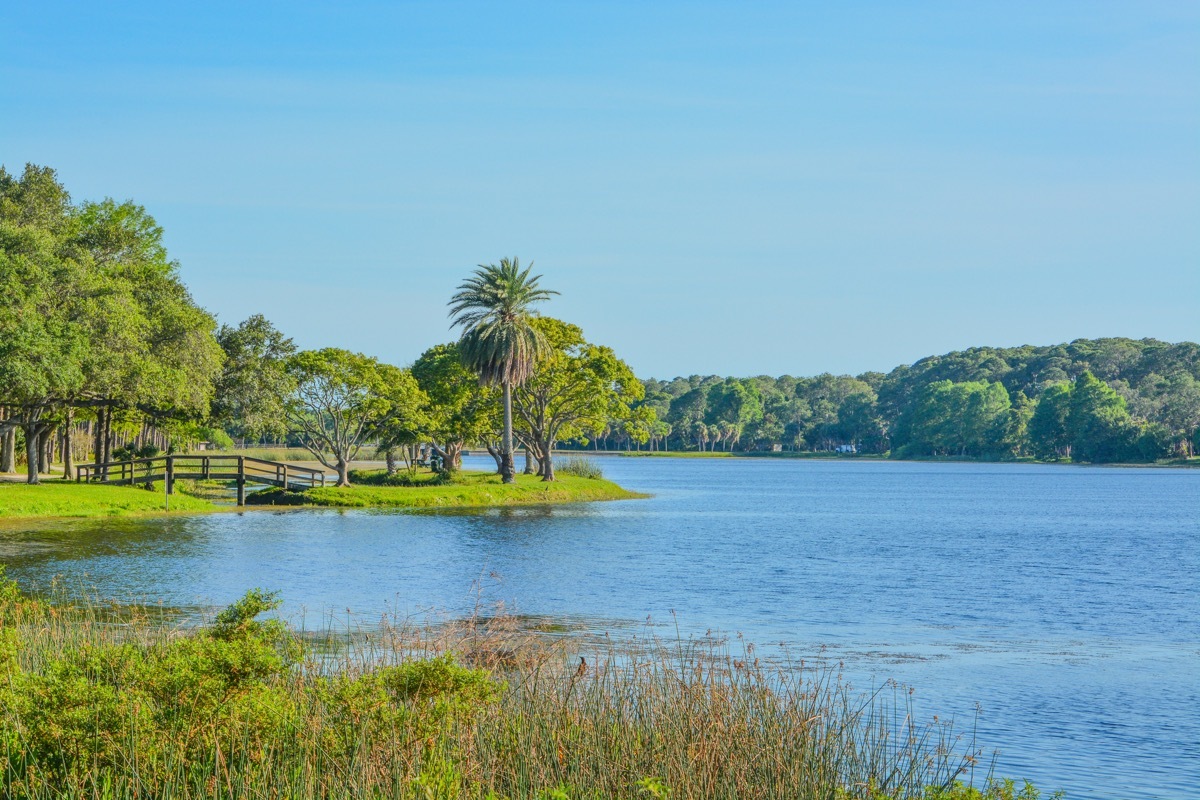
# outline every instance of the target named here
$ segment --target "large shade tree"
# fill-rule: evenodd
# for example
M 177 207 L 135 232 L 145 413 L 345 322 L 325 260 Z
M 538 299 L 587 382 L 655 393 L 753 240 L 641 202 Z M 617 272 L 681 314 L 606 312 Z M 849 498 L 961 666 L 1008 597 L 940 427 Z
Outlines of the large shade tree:
M 546 344 L 546 352 L 527 382 L 514 391 L 514 403 L 520 422 L 521 437 L 538 460 L 540 474 L 545 481 L 554 481 L 553 452 L 557 442 L 594 436 L 616 422 L 635 441 L 646 441 L 649 437 L 648 427 L 654 422 L 653 410 L 645 407 L 640 413 L 631 406 L 644 398 L 644 387 L 627 364 L 618 358 L 610 348 L 588 343 L 579 327 L 544 316 L 531 322 Z
M 389 426 L 398 426 L 419 416 L 426 400 L 411 373 L 364 355 L 334 348 L 300 352 L 288 361 L 288 371 L 294 387 L 284 407 L 289 427 L 303 445 L 320 463 L 337 472 L 337 486 L 350 486 L 349 464 L 356 458 L 363 443 Z
M 74 204 L 52 169 L 28 165 L 19 179 L 0 169 L 0 343 L 0 405 L 8 407 L 0 435 L 8 443 L 4 428 L 22 427 L 31 483 L 36 481 L 42 447 L 48 452 L 54 428 L 63 430 L 64 473 L 70 478 L 72 414 L 82 408 L 94 419 L 96 461 L 107 461 L 114 414 L 131 422 L 197 419 L 207 413 L 222 354 L 213 335 L 215 321 L 193 302 L 162 242 L 163 231 L 145 209 L 129 201 Z
M 493 437 L 500 424 L 495 387 L 480 384 L 476 375 L 464 365 L 457 344 L 443 344 L 431 348 L 421 355 L 411 368 L 412 373 L 430 401 L 426 423 L 426 430 L 435 451 L 443 460 L 447 472 L 460 468 L 463 449 L 468 443 L 485 441 Z
M 242 439 L 285 434 L 286 426 L 283 404 L 293 388 L 287 369 L 287 360 L 297 352 L 293 341 L 282 334 L 262 315 L 256 313 L 235 327 L 222 326 L 217 337 L 225 356 L 222 372 L 217 384 L 212 410 L 213 420 L 224 425 L 227 431 Z
M 539 358 L 545 354 L 547 345 L 542 334 L 533 324 L 535 317 L 534 307 L 558 292 L 539 288 L 540 276 L 530 276 L 532 265 L 522 270 L 518 258 L 503 258 L 500 264 L 481 265 L 458 289 L 449 304 L 453 325 L 463 329 L 457 347 L 464 364 L 478 375 L 482 384 L 502 387 L 503 431 L 501 446 L 501 473 L 503 482 L 512 483 L 515 479 L 513 456 L 512 391 L 529 379 Z

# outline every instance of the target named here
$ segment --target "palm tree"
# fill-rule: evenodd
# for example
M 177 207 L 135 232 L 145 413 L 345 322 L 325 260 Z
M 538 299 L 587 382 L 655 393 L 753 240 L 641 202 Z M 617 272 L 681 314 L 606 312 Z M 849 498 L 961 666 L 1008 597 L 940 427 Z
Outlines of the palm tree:
M 531 376 L 534 366 L 547 347 L 544 337 L 529 323 L 534 315 L 531 307 L 559 293 L 537 287 L 541 276 L 529 276 L 533 264 L 521 271 L 518 258 L 503 258 L 499 265 L 481 265 L 458 289 L 449 304 L 453 325 L 463 329 L 458 348 L 464 365 L 478 373 L 481 383 L 502 386 L 504 414 L 501 475 L 504 483 L 514 482 L 511 390 L 522 384 Z

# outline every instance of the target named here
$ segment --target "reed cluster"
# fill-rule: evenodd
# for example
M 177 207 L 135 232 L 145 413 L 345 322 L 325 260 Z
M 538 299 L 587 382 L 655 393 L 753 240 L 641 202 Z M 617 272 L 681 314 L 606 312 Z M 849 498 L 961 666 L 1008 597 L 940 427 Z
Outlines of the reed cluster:
M 555 459 L 555 470 L 559 474 L 599 480 L 603 478 L 603 470 L 600 464 L 594 459 L 583 456 L 569 456 Z
M 314 634 L 259 617 L 276 606 L 272 596 L 254 591 L 204 625 L 185 624 L 153 610 L 31 599 L 0 575 L 0 795 L 17 800 L 52 798 L 547 798 L 922 798 L 1016 797 L 1013 786 L 991 785 L 982 794 L 961 784 L 979 754 L 946 727 L 917 725 L 902 690 L 860 696 L 829 670 L 734 657 L 718 646 L 652 640 L 567 654 L 579 641 L 535 636 L 508 617 L 477 618 L 443 625 L 406 625 L 389 622 L 347 634 L 332 627 Z

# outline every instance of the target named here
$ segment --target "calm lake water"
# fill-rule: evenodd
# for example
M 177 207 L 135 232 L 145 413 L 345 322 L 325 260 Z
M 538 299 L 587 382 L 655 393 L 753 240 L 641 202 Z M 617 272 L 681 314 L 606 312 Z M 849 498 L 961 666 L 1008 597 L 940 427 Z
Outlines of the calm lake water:
M 466 514 L 413 514 L 339 511 L 255 512 L 172 519 L 0 527 L 0 560 L 21 581 L 43 584 L 55 576 L 94 586 L 105 597 L 160 600 L 179 605 L 228 603 L 253 586 L 283 590 L 287 615 L 314 621 L 331 612 L 369 622 L 380 614 L 469 613 L 481 595 L 519 613 L 550 616 L 599 632 L 627 635 L 650 621 L 659 633 L 701 635 L 710 629 L 760 644 L 760 653 L 785 644 L 795 657 L 819 655 L 843 661 L 854 684 L 864 689 L 893 677 L 915 688 L 919 712 L 971 725 L 979 704 L 979 743 L 999 750 L 997 774 L 1031 780 L 1075 798 L 1182 798 L 1200 795 L 1200 470 L 834 461 L 605 458 L 606 477 L 655 496 L 649 500 Z

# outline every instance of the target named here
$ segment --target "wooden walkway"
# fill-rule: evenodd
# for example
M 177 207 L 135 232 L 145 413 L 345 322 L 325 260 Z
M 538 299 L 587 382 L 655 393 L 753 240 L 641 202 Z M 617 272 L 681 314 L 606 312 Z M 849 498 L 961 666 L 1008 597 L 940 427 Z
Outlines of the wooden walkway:
M 172 455 L 150 458 L 82 465 L 77 466 L 77 482 L 99 483 L 114 485 L 148 483 L 161 480 L 165 482 L 167 494 L 173 494 L 175 479 L 222 480 L 236 481 L 237 489 L 237 505 L 245 505 L 245 484 L 254 483 L 296 490 L 302 490 L 325 485 L 325 473 L 315 469 L 243 456 Z

